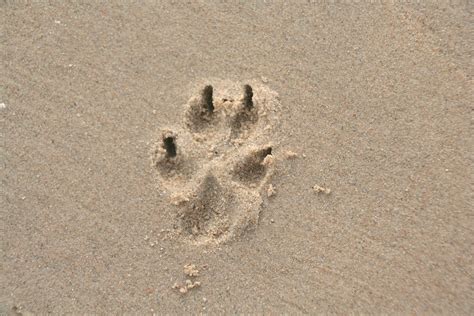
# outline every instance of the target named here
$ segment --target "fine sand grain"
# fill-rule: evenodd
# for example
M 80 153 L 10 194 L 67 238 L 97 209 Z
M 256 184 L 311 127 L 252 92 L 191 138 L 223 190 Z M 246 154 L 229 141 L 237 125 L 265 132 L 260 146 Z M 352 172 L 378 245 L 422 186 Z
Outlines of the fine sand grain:
M 107 314 L 257 313 L 280 314 L 352 313 L 373 314 L 474 314 L 474 245 L 473 190 L 472 3 L 467 1 L 263 1 L 8 1 L 0 1 L 0 11 L 1 233 L 0 313 Z

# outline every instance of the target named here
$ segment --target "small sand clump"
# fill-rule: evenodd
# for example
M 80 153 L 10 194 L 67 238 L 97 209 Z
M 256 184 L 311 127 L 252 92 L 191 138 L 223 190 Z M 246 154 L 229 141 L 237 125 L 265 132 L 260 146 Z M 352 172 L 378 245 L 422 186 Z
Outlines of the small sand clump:
M 184 266 L 183 270 L 184 274 L 185 274 L 191 277 L 195 277 L 199 275 L 199 271 L 194 264 L 188 264 Z
M 299 157 L 298 153 L 294 152 L 290 150 L 289 150 L 284 153 L 284 154 L 287 160 L 288 159 L 294 159 Z
M 323 187 L 318 185 L 314 185 L 313 188 L 313 190 L 314 192 L 320 194 L 318 193 L 323 193 L 327 195 L 331 193 L 331 189 Z
M 173 205 L 180 205 L 184 203 L 189 202 L 189 198 L 184 194 L 182 192 L 178 192 L 180 193 L 173 194 L 170 199 L 170 203 Z
M 172 287 L 173 289 L 177 289 L 181 294 L 185 294 L 190 290 L 197 287 L 200 287 L 201 283 L 198 281 L 193 281 L 190 279 L 186 279 L 183 284 L 177 283 L 176 281 Z M 198 276 L 199 276 L 199 271 L 194 264 L 186 264 L 183 268 L 183 273 L 189 277 L 194 278 Z
M 176 289 L 182 294 L 186 294 L 189 290 L 199 286 L 202 284 L 198 281 L 196 281 L 194 282 L 188 279 L 185 282 L 185 284 L 178 284 L 177 282 L 173 285 L 172 289 Z
M 261 165 L 265 166 L 269 166 L 273 164 L 274 163 L 274 159 L 273 155 L 270 154 L 266 156 L 263 160 L 261 164 Z
M 276 191 L 273 185 L 271 184 L 269 184 L 267 191 L 267 196 L 270 197 L 276 194 Z

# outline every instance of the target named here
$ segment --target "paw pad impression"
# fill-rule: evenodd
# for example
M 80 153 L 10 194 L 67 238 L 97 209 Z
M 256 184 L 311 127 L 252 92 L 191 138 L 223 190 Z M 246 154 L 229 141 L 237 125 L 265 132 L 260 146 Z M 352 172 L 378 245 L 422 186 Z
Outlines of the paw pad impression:
M 264 85 L 254 82 L 244 84 L 225 80 L 214 80 L 212 84 L 206 83 L 197 88 L 197 93 L 187 102 L 182 126 L 163 130 L 153 149 L 152 160 L 160 182 L 170 194 L 172 204 L 176 205 L 177 231 L 178 235 L 195 244 L 204 244 L 226 242 L 253 228 L 257 225 L 263 201 L 263 191 L 274 171 L 272 151 L 275 145 L 274 137 L 278 124 L 280 105 L 277 93 Z

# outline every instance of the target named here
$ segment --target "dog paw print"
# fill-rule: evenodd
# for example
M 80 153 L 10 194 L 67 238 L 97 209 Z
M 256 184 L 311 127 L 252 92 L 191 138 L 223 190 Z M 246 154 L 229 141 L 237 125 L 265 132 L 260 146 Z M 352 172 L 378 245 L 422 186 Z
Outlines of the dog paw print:
M 160 182 L 169 192 L 177 219 L 178 235 L 190 242 L 197 244 L 219 243 L 231 240 L 257 225 L 263 201 L 263 194 L 274 169 L 273 153 L 275 145 L 273 138 L 278 125 L 278 114 L 280 106 L 278 95 L 266 86 L 262 85 L 257 82 L 244 84 L 227 81 L 216 81 L 211 84 L 201 85 L 185 106 L 184 119 L 180 127 L 162 130 L 159 138 L 154 146 L 152 160 Z

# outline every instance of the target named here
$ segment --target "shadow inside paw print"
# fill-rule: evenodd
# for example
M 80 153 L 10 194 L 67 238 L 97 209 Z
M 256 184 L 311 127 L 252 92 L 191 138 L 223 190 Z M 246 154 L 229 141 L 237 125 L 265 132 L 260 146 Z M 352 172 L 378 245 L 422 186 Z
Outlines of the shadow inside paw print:
M 179 235 L 189 241 L 199 244 L 218 243 L 228 241 L 240 235 L 245 231 L 257 225 L 263 199 L 261 193 L 273 173 L 273 157 L 272 152 L 275 142 L 272 138 L 278 125 L 278 114 L 280 106 L 277 93 L 258 83 L 244 85 L 228 81 L 215 81 L 214 84 L 206 84 L 186 103 L 183 126 L 161 131 L 161 136 L 153 150 L 153 165 L 157 169 L 160 182 L 170 193 L 172 204 L 176 205 Z

